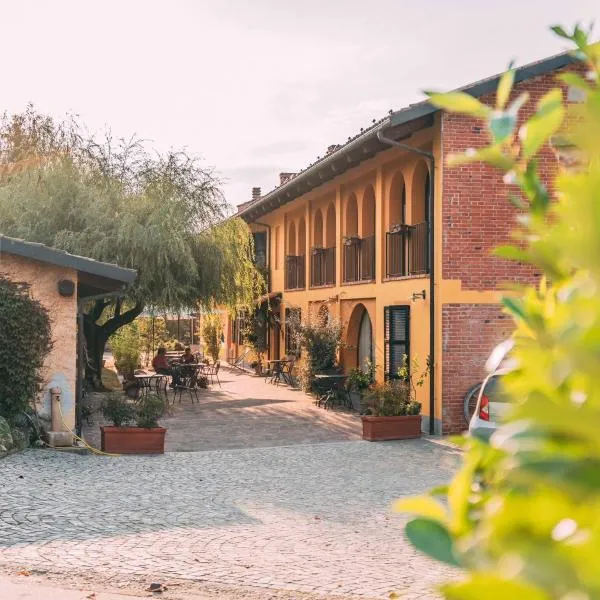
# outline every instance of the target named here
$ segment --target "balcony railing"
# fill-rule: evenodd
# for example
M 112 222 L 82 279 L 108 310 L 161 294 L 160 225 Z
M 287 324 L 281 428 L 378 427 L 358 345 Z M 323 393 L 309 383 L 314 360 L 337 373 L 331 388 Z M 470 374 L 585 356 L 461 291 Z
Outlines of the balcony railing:
M 305 258 L 304 254 L 299 256 L 286 256 L 285 263 L 285 289 L 290 290 L 301 289 L 305 288 Z
M 343 247 L 343 279 L 344 283 L 350 283 L 364 281 L 371 281 L 375 279 L 375 236 L 363 238 L 354 237 L 345 239 Z
M 428 222 L 422 222 L 415 225 L 401 225 L 386 234 L 386 278 L 426 274 L 428 270 Z
M 314 247 L 311 252 L 311 287 L 315 287 L 335 285 L 335 247 L 326 248 Z

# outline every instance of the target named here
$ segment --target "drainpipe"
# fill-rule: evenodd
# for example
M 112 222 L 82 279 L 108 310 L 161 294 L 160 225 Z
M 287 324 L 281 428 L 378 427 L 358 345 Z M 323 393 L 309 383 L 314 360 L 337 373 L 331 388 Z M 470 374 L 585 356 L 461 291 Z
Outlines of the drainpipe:
M 430 410 L 429 432 L 432 436 L 435 432 L 435 344 L 436 340 L 435 321 L 435 258 L 434 254 L 435 248 L 434 236 L 435 232 L 434 223 L 434 210 L 435 164 L 435 158 L 432 153 L 401 143 L 385 136 L 383 130 L 378 130 L 377 137 L 381 142 L 424 157 L 428 161 L 430 173 L 430 180 L 429 191 L 427 200 L 428 208 L 428 263 L 430 278 L 429 294 L 430 302 L 430 337 L 429 341 L 430 353 L 430 370 L 429 377 Z

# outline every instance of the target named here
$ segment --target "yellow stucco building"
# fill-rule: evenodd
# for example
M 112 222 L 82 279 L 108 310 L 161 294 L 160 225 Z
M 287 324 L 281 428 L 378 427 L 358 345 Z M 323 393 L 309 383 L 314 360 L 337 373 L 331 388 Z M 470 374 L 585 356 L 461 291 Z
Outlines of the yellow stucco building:
M 298 173 L 282 173 L 279 186 L 263 196 L 256 188 L 251 201 L 239 207 L 238 215 L 248 223 L 255 236 L 258 263 L 268 271 L 270 305 L 277 318 L 269 329 L 269 356 L 276 359 L 286 353 L 286 315 L 299 310 L 303 319 L 326 311 L 343 322 L 345 347 L 340 358 L 346 371 L 371 358 L 376 362 L 378 380 L 395 375 L 405 353 L 418 358 L 423 366 L 430 355 L 433 363 L 432 377 L 417 395 L 423 406 L 424 427 L 427 432 L 456 432 L 464 428 L 462 400 L 469 387 L 483 379 L 485 359 L 494 346 L 509 333 L 512 325 L 499 306 L 504 281 L 534 282 L 536 275 L 526 266 L 513 266 L 492 256 L 491 249 L 507 241 L 516 221 L 500 174 L 480 164 L 451 169 L 444 165 L 448 154 L 488 144 L 484 125 L 468 117 L 443 113 L 425 101 L 386 116 L 342 145 L 329 146 L 325 155 Z M 518 69 L 514 94 L 527 90 L 532 95 L 524 110 L 532 112 L 539 97 L 556 84 L 556 71 L 575 68 L 569 55 L 560 55 Z M 497 76 L 462 88 L 486 102 L 493 102 Z M 239 355 L 241 340 L 234 322 L 230 320 L 225 331 L 228 356 Z M 548 164 L 544 175 L 551 178 L 556 161 L 548 148 Z

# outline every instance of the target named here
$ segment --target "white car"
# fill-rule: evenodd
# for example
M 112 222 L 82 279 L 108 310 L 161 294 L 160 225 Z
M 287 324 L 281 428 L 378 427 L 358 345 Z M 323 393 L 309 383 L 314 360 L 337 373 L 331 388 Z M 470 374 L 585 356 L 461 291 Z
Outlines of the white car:
M 507 373 L 511 369 L 503 368 L 495 371 L 486 377 L 481 386 L 478 396 L 475 410 L 469 422 L 469 434 L 480 439 L 488 440 L 498 427 L 501 419 L 509 407 L 508 400 L 502 390 L 501 377 Z

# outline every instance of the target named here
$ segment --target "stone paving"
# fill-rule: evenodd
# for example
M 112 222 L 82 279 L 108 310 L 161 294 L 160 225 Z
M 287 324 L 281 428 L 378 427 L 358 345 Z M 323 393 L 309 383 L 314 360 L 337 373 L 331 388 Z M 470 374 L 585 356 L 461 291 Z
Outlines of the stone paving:
M 166 440 L 166 451 L 194 451 L 233 448 L 251 448 L 326 442 L 338 440 L 358 440 L 361 436 L 361 419 L 355 414 L 322 409 L 313 405 L 313 398 L 296 389 L 292 389 L 285 385 L 273 385 L 264 382 L 263 377 L 254 377 L 226 369 L 220 371 L 221 388 L 215 383 L 209 390 L 199 390 L 200 402 L 193 404 L 189 394 L 184 393 L 182 402 L 170 406 L 171 413 L 161 423 L 168 428 Z M 84 438 L 93 445 L 100 446 L 99 426 L 102 422 L 101 415 L 95 414 L 91 426 L 84 426 Z M 171 391 L 168 399 L 173 400 Z
M 276 447 L 114 458 L 34 450 L 8 457 L 0 463 L 0 565 L 77 573 L 92 570 L 108 578 L 121 576 L 175 577 L 224 585 L 385 598 L 391 590 L 405 593 L 405 599 L 432 598 L 431 585 L 455 574 L 450 570 L 419 555 L 405 542 L 401 529 L 404 518 L 389 512 L 390 501 L 400 496 L 417 493 L 448 480 L 459 459 L 455 450 L 424 440 L 375 443 L 358 441 Z

